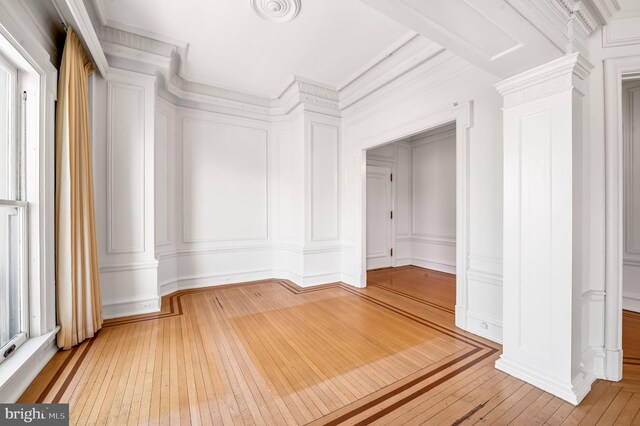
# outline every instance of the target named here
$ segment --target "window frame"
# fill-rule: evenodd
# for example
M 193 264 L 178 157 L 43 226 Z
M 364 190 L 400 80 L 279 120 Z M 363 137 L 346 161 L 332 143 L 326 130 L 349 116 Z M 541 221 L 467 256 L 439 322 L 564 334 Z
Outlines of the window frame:
M 0 364 L 7 359 L 24 343 L 28 340 L 30 334 L 29 309 L 29 246 L 28 202 L 24 200 L 26 196 L 25 156 L 26 152 L 26 134 L 20 131 L 25 123 L 23 117 L 26 112 L 26 97 L 20 96 L 20 68 L 0 53 L 0 66 L 10 74 L 10 88 L 12 102 L 8 102 L 9 110 L 7 123 L 9 127 L 9 137 L 12 142 L 7 162 L 11 165 L 8 171 L 9 179 L 7 183 L 7 198 L 0 198 L 0 206 L 15 208 L 18 219 L 18 232 L 20 236 L 18 243 L 19 262 L 20 266 L 19 270 L 20 318 L 19 333 L 14 336 L 4 345 L 0 349 Z

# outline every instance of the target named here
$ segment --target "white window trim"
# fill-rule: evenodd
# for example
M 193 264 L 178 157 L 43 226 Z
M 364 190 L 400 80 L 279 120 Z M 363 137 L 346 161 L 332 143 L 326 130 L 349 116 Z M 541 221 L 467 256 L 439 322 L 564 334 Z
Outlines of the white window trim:
M 55 105 L 57 85 L 57 72 L 47 51 L 36 36 L 38 32 L 34 21 L 22 2 L 0 2 L 0 51 L 19 68 L 18 93 L 26 91 L 28 95 L 26 141 L 24 161 L 24 170 L 27 176 L 24 201 L 28 202 L 27 222 L 31 230 L 28 240 L 29 252 L 28 261 L 29 287 L 29 323 L 28 340 L 0 365 L 0 402 L 14 402 L 56 352 L 55 336 L 58 331 L 55 309 L 54 208 L 55 179 L 54 175 L 55 155 L 54 147 L 55 131 Z

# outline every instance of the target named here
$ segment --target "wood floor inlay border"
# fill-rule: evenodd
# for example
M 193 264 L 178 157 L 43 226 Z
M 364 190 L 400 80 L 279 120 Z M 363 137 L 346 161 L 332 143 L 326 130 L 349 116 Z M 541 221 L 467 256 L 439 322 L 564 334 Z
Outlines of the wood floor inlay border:
M 287 280 L 263 280 L 246 283 L 202 288 L 179 291 L 165 297 L 162 312 L 105 321 L 104 328 L 127 326 L 143 322 L 160 320 L 184 315 L 182 298 L 188 295 L 216 292 L 232 287 L 248 287 L 267 284 L 278 285 L 296 295 L 305 294 L 332 289 L 338 289 L 382 308 L 465 344 L 470 348 L 452 359 L 437 365 L 431 365 L 414 374 L 399 380 L 375 392 L 349 404 L 314 421 L 310 424 L 321 424 L 336 425 L 346 421 L 356 424 L 367 424 L 384 416 L 499 352 L 499 346 L 486 343 L 452 327 L 445 326 L 394 305 L 371 293 L 366 294 L 358 289 L 339 283 L 303 288 Z M 74 348 L 60 365 L 39 397 L 37 402 L 43 402 L 56 386 L 60 385 L 51 402 L 59 403 L 98 336 L 80 348 Z M 415 301 L 432 308 L 453 314 L 452 310 L 413 295 L 396 290 L 392 290 L 376 283 L 369 283 L 371 287 Z M 59 384 L 65 370 L 69 370 L 63 383 Z M 220 308 L 224 309 L 219 299 L 214 297 Z

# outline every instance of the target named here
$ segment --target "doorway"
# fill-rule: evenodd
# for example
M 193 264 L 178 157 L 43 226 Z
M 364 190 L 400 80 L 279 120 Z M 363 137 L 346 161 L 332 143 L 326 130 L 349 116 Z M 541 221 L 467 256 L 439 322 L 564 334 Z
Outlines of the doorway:
M 623 265 L 622 269 L 623 297 L 622 331 L 623 367 L 623 376 L 627 379 L 640 380 L 640 80 L 631 80 L 622 82 L 623 162 Z
M 366 194 L 367 270 L 409 265 L 450 274 L 456 274 L 456 132 L 455 123 L 448 123 L 410 137 L 367 150 Z
M 625 218 L 625 198 L 629 198 L 629 194 L 625 194 L 625 154 L 623 100 L 623 87 L 640 78 L 640 56 L 627 56 L 627 57 L 604 59 L 605 139 L 605 177 L 606 181 L 605 216 L 605 262 L 604 321 L 604 378 L 613 381 L 622 380 L 624 360 L 623 359 L 623 317 L 625 302 L 624 287 L 625 264 L 630 264 L 626 253 L 627 249 Z M 629 307 L 629 297 L 625 303 Z
M 468 286 L 466 277 L 469 264 L 470 216 L 469 204 L 471 132 L 473 128 L 474 104 L 470 101 L 451 105 L 425 115 L 422 119 L 410 122 L 381 133 L 376 133 L 359 142 L 360 179 L 358 185 L 361 191 L 357 206 L 359 219 L 356 223 L 356 232 L 361 236 L 356 247 L 358 258 L 356 267 L 358 271 L 354 280 L 356 286 L 367 287 L 367 235 L 366 218 L 367 212 L 366 169 L 368 152 L 374 148 L 405 139 L 447 124 L 454 124 L 455 128 L 455 218 L 455 322 L 456 326 L 469 331 L 468 323 L 474 333 L 482 334 L 473 318 L 468 320 Z M 394 259 L 398 267 L 398 257 L 396 253 L 399 247 L 394 247 Z M 397 216 L 394 211 L 394 221 Z

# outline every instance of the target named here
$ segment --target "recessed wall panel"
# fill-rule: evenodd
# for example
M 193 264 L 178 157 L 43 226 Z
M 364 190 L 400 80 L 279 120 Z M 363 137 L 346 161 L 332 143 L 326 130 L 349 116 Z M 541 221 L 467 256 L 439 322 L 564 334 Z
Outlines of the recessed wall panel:
M 330 125 L 316 123 L 312 123 L 310 145 L 311 209 L 310 239 L 314 241 L 333 240 L 338 239 L 338 198 L 339 194 L 338 187 L 338 151 L 339 147 L 338 136 L 338 128 Z
M 523 350 L 542 358 L 549 358 L 550 342 L 550 306 L 552 273 L 551 222 L 552 209 L 551 200 L 552 164 L 551 111 L 544 111 L 522 117 L 520 121 L 520 195 L 521 199 L 520 210 L 521 224 L 528 224 L 520 227 L 520 310 L 520 345 Z
M 108 115 L 107 124 L 108 138 L 107 142 L 108 150 L 108 237 L 107 241 L 109 253 L 122 253 L 143 252 L 145 248 L 145 145 L 144 88 L 127 84 L 109 82 L 108 87 Z
M 184 242 L 191 243 L 196 242 L 246 240 L 263 240 L 268 237 L 267 224 L 268 152 L 267 131 L 263 129 L 204 120 L 185 118 L 183 124 L 183 152 Z

